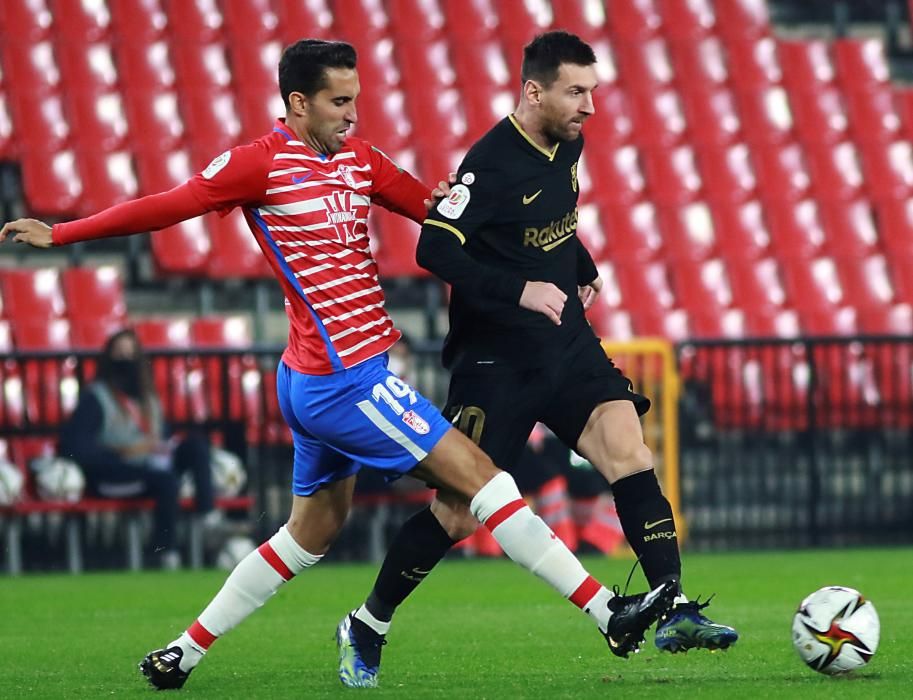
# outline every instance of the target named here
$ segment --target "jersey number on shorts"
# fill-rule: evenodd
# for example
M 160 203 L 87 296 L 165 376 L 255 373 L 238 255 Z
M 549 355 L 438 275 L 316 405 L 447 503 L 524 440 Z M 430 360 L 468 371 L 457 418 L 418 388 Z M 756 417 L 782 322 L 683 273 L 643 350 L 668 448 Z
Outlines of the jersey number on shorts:
M 398 399 L 403 399 L 408 398 L 410 406 L 416 403 L 416 392 L 407 384 L 395 376 L 388 376 L 384 383 L 379 383 L 375 384 L 372 390 L 372 397 L 375 402 L 383 401 L 398 415 L 402 415 L 406 410 Z

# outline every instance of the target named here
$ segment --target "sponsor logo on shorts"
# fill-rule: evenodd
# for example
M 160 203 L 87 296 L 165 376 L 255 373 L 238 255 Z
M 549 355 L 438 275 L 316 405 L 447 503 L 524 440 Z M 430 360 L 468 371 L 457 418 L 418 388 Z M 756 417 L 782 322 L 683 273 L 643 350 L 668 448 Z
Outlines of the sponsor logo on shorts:
M 421 435 L 429 434 L 430 427 L 427 421 L 426 421 L 413 410 L 410 410 L 403 413 L 402 418 L 403 422 L 407 424 L 412 430 Z

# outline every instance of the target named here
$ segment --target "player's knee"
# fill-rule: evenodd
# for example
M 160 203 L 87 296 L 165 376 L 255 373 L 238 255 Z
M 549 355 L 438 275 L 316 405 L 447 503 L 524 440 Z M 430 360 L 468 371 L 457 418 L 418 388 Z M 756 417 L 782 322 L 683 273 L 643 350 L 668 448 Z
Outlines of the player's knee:
M 460 541 L 474 533 L 479 524 L 465 503 L 450 503 L 437 499 L 432 504 L 431 509 L 433 514 L 447 534 L 454 541 Z

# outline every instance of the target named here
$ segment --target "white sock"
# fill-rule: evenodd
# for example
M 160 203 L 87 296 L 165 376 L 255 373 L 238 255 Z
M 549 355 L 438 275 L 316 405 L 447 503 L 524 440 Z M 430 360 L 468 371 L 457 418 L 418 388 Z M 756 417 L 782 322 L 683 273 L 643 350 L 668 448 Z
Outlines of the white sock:
M 353 616 L 368 626 L 380 635 L 386 635 L 391 625 L 390 621 L 380 621 L 369 612 L 363 603 L 353 614 Z
M 311 554 L 299 546 L 284 525 L 266 542 L 239 562 L 220 590 L 194 623 L 176 640 L 168 646 L 179 646 L 184 653 L 179 667 L 186 672 L 197 665 L 212 643 L 218 638 L 235 627 L 266 602 L 282 585 L 303 570 L 319 562 L 322 557 Z
M 512 477 L 507 472 L 500 472 L 479 491 L 470 503 L 470 509 L 474 516 L 488 528 L 501 547 L 510 558 L 542 579 L 593 618 L 604 632 L 611 614 L 606 604 L 613 595 L 587 572 L 577 558 L 540 518 L 533 513 L 523 500 Z

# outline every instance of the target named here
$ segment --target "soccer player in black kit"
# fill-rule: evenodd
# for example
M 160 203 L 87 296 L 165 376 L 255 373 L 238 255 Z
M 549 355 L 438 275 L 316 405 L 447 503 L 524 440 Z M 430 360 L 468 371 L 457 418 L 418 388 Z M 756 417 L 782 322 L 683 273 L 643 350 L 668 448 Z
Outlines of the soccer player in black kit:
M 506 471 L 514 468 L 535 422 L 542 421 L 569 447 L 589 460 L 610 482 L 622 527 L 652 588 L 666 581 L 681 582 L 681 567 L 673 512 L 657 481 L 639 419 L 651 405 L 605 355 L 584 314 L 603 285 L 591 257 L 576 235 L 578 190 L 577 165 L 583 147 L 582 124 L 594 111 L 592 93 L 597 84 L 592 48 L 573 34 L 556 31 L 537 36 L 524 50 L 521 97 L 516 112 L 499 122 L 467 152 L 449 197 L 432 210 L 423 225 L 417 251 L 418 263 L 451 285 L 450 330 L 444 345 L 443 364 L 453 373 L 444 414 Z M 342 622 L 348 633 L 337 637 L 341 656 L 357 656 L 365 670 L 376 675 L 393 612 L 455 543 L 478 527 L 462 500 L 440 489 L 432 505 L 407 521 L 394 540 L 368 599 Z M 657 626 L 656 645 L 666 651 L 727 648 L 739 638 L 734 628 L 712 622 L 700 612 L 705 606 L 680 595 Z

